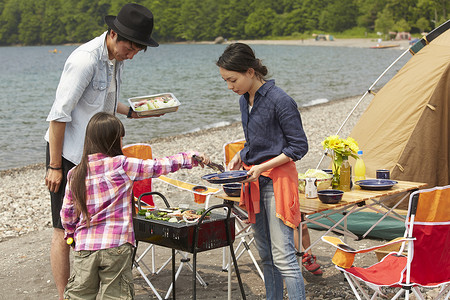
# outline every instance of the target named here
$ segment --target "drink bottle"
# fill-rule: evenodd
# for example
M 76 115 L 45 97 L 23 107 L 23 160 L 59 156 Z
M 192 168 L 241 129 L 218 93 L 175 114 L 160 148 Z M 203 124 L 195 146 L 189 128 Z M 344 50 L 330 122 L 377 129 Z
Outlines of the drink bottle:
M 365 180 L 366 176 L 365 178 L 366 169 L 365 164 L 362 157 L 363 153 L 362 149 L 361 151 L 360 149 L 357 154 L 358 154 L 358 158 L 356 159 L 354 173 L 355 176 L 354 177 L 355 181 L 364 180 Z

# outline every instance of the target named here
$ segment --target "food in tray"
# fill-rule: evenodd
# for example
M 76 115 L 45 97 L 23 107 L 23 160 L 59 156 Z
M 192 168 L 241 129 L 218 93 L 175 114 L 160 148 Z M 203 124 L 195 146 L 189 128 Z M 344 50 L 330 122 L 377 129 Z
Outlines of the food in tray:
M 134 107 L 135 111 L 139 112 L 141 111 L 145 111 L 162 108 L 172 107 L 177 105 L 178 104 L 172 96 L 168 94 L 164 95 L 163 95 L 155 97 L 151 97 L 147 99 L 143 99 L 134 103 Z
M 190 209 L 185 210 L 169 208 L 167 209 L 162 208 L 158 211 L 150 210 L 143 209 L 139 210 L 138 214 L 146 217 L 144 218 L 154 220 L 167 221 L 173 223 L 179 223 L 183 222 L 192 223 L 197 221 L 205 211 L 204 209 L 198 210 L 197 211 L 193 210 L 188 210 Z M 208 213 L 205 218 L 209 217 L 210 213 Z

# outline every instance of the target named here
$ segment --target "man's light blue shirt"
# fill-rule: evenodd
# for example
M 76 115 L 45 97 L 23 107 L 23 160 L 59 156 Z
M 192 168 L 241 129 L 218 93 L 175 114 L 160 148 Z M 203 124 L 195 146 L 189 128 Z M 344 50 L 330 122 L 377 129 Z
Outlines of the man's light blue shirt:
M 100 36 L 82 45 L 72 52 L 65 64 L 56 93 L 56 97 L 46 121 L 57 121 L 66 123 L 63 147 L 61 156 L 77 165 L 81 160 L 83 149 L 86 126 L 93 115 L 98 112 L 105 112 L 105 102 L 109 86 L 113 77 L 114 66 L 109 63 L 106 42 L 106 32 Z M 116 62 L 116 103 L 113 111 L 107 111 L 113 114 L 117 108 L 117 100 L 120 93 L 121 78 L 123 66 L 123 62 Z M 48 129 L 44 139 L 49 142 L 49 133 Z

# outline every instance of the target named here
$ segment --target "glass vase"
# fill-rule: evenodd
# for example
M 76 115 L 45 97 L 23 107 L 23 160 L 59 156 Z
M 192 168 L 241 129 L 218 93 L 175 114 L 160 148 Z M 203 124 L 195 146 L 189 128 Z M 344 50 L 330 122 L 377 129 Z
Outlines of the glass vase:
M 335 156 L 333 159 L 333 164 L 332 169 L 333 173 L 332 184 L 331 182 L 332 189 L 339 189 L 340 187 L 340 165 L 338 160 Z

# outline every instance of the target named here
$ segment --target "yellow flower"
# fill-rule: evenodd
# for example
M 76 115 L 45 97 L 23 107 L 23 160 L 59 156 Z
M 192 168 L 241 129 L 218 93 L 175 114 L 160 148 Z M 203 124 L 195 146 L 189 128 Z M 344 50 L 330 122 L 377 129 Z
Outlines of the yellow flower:
M 349 137 L 348 137 L 346 141 L 346 142 L 348 146 L 352 152 L 357 153 L 359 150 L 358 144 L 353 138 Z
M 324 149 L 328 149 L 332 150 L 334 154 L 330 154 L 333 156 L 336 155 L 336 159 L 343 156 L 352 156 L 357 158 L 357 153 L 359 149 L 358 144 L 353 138 L 349 137 L 346 139 L 342 139 L 337 135 L 333 135 L 328 137 L 321 143 Z

